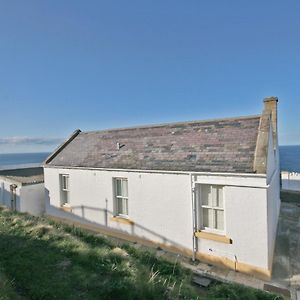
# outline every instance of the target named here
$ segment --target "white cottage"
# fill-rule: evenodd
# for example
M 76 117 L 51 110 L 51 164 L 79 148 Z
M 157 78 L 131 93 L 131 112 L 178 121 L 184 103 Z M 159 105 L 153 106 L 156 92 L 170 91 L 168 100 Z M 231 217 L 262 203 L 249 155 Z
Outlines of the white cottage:
M 20 169 L 4 170 L 0 171 L 0 205 L 2 205 L 17 211 L 30 213 L 34 215 L 40 215 L 44 213 L 45 209 L 45 195 L 44 184 L 43 167 L 36 167 L 34 168 L 24 168 Z
M 187 122 L 90 132 L 82 132 L 78 130 L 47 159 L 44 164 L 45 187 L 48 198 L 46 202 L 46 211 L 49 215 L 98 230 L 106 234 L 141 243 L 154 245 L 214 264 L 218 264 L 264 278 L 270 278 L 277 224 L 280 206 L 279 161 L 277 135 L 277 98 L 269 97 L 264 100 L 264 110 L 261 115 L 213 120 Z

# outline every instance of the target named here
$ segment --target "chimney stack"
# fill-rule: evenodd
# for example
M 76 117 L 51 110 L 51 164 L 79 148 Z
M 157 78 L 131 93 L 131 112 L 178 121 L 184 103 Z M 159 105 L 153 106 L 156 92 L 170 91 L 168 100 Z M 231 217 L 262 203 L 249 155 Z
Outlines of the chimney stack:
M 277 108 L 278 98 L 273 96 L 269 97 L 266 97 L 264 100 L 264 113 L 268 113 L 271 114 L 271 119 L 273 131 L 273 137 L 274 147 L 277 147 L 277 134 L 278 130 L 277 121 Z

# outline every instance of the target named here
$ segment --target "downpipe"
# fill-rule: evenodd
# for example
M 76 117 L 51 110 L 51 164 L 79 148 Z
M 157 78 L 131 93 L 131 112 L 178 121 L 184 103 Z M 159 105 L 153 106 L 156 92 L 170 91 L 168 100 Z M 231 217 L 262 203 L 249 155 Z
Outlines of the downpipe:
M 190 174 L 191 183 L 192 201 L 192 249 L 192 261 L 194 262 L 196 258 L 196 238 L 195 234 L 196 230 L 196 208 L 195 191 L 195 185 L 193 181 L 192 174 Z

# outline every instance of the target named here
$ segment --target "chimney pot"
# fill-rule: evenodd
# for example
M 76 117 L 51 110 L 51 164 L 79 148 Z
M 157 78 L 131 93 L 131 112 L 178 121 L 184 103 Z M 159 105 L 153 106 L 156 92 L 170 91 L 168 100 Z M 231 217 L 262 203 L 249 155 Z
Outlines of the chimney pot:
M 265 97 L 264 100 L 265 105 L 268 105 L 268 102 L 278 102 L 278 97 L 272 96 L 268 96 L 270 97 Z

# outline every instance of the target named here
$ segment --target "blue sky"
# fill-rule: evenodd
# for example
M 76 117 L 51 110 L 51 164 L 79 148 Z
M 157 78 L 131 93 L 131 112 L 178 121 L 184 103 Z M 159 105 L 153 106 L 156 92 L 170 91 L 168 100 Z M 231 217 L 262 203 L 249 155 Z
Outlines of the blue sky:
M 239 1 L 225 0 L 202 1 L 157 0 L 81 1 L 72 0 L 18 1 L 0 1 L 0 152 L 46 151 L 51 150 L 63 139 L 76 129 L 91 130 L 155 123 L 257 114 L 261 112 L 263 97 L 273 95 L 279 97 L 279 144 L 300 144 L 299 100 L 300 90 L 300 1 Z

